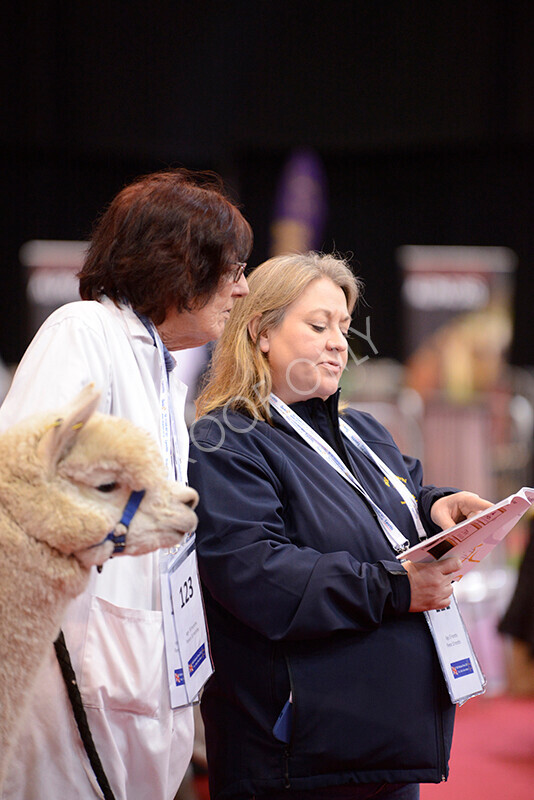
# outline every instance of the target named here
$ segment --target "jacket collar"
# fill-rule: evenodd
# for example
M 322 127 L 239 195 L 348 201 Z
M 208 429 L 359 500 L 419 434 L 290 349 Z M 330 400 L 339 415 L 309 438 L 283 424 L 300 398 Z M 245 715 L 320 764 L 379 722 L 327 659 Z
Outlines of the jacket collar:
M 301 401 L 290 405 L 291 409 L 314 428 L 321 424 L 321 422 L 329 418 L 336 429 L 339 425 L 339 412 L 338 410 L 340 391 L 339 388 L 336 392 L 325 400 L 318 398 L 313 398 L 305 401 Z
M 147 343 L 153 343 L 152 337 L 148 330 L 129 305 L 122 302 L 117 305 L 114 301 L 105 296 L 99 301 L 102 306 L 106 308 L 109 313 L 121 320 L 122 324 L 126 329 L 130 338 L 139 339 Z

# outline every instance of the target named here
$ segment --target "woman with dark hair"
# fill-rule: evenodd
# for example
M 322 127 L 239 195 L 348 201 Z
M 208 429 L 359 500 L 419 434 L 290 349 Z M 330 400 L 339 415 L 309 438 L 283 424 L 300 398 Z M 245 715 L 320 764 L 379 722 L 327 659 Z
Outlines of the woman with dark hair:
M 98 300 L 104 295 L 117 303 L 126 299 L 135 311 L 148 316 L 155 325 L 161 325 L 172 308 L 173 315 L 193 312 L 190 320 L 195 328 L 199 310 L 210 301 L 223 276 L 231 272 L 237 285 L 251 249 L 252 235 L 250 227 L 237 208 L 224 195 L 221 180 L 216 176 L 205 173 L 195 176 L 184 169 L 152 174 L 128 186 L 118 194 L 96 224 L 85 263 L 79 275 L 81 297 L 86 300 Z
M 171 170 L 141 177 L 118 193 L 96 224 L 84 266 L 79 274 L 81 301 L 62 306 L 47 319 L 25 353 L 0 412 L 0 427 L 4 429 L 34 411 L 61 406 L 90 381 L 101 391 L 100 411 L 127 418 L 150 431 L 159 443 L 170 475 L 182 482 L 187 481 L 188 435 L 184 417 L 185 387 L 175 374 L 173 351 L 199 346 L 220 336 L 235 300 L 249 293 L 243 270 L 252 246 L 252 230 L 238 209 L 227 197 L 217 176 Z M 117 800 L 172 800 L 190 761 L 193 742 L 193 707 L 173 698 L 164 651 L 169 645 L 160 596 L 160 553 L 133 558 L 114 558 L 91 577 L 88 590 L 71 604 L 62 626 L 93 740 L 107 780 Z M 38 694 L 30 717 L 25 720 L 1 797 L 35 800 L 45 797 L 92 798 L 101 796 L 68 701 L 63 678 L 51 644 L 49 659 L 40 672 Z

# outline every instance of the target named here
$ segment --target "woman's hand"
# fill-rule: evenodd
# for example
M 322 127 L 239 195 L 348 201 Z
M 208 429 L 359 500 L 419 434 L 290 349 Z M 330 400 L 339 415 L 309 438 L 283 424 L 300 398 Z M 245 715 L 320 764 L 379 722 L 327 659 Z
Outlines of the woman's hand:
M 466 491 L 462 491 L 457 493 L 445 496 L 435 501 L 431 508 L 431 519 L 444 530 L 457 524 L 467 519 L 477 513 L 491 506 L 492 503 L 483 499 L 478 495 L 474 493 Z
M 461 558 L 449 558 L 438 562 L 428 563 L 414 563 L 410 561 L 403 562 L 402 566 L 407 570 L 410 583 L 411 597 L 410 612 L 419 612 L 428 610 L 445 608 L 451 603 L 453 574 L 461 568 Z
M 449 558 L 433 563 L 413 563 L 409 561 L 403 562 L 403 566 L 406 570 L 410 581 L 411 597 L 410 612 L 417 612 L 445 608 L 451 603 L 453 575 L 460 570 L 462 561 L 458 558 Z M 458 523 L 491 506 L 491 502 L 485 500 L 475 493 L 464 491 L 443 497 L 434 502 L 431 509 L 431 519 L 444 530 Z

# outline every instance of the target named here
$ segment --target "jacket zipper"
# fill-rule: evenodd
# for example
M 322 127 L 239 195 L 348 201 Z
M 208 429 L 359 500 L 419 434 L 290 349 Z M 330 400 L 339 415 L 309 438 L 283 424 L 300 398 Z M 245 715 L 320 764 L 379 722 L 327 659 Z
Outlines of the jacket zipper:
M 284 654 L 285 661 L 289 678 L 290 690 L 292 700 L 290 741 L 285 745 L 284 752 L 284 783 L 285 789 L 291 789 L 291 784 L 289 774 L 290 745 L 293 736 L 295 721 L 295 700 L 294 687 L 291 669 L 288 656 Z
M 284 789 L 290 789 L 291 787 L 289 776 L 289 747 L 286 745 L 284 753 Z
M 440 756 L 441 778 L 441 782 L 446 782 L 447 779 L 445 773 L 445 749 L 444 744 L 443 721 L 443 715 L 441 712 L 440 717 Z
M 359 482 L 363 485 L 361 478 L 349 453 L 342 435 L 339 429 L 339 425 L 336 426 L 329 408 L 327 406 L 326 411 L 327 421 L 336 446 L 334 449 L 350 471 Z M 375 520 L 378 527 L 382 531 L 376 512 L 367 498 L 359 489 L 353 487 L 357 493 L 361 500 L 363 500 L 369 511 Z M 311 415 L 315 418 L 317 414 L 313 413 Z
M 446 772 L 445 755 L 444 717 L 439 698 L 439 687 L 442 676 L 440 667 L 438 666 L 439 673 L 435 682 L 436 689 L 435 690 L 435 700 L 437 708 L 436 709 L 439 719 L 439 742 L 440 760 L 441 782 L 446 782 L 447 778 L 445 772 Z M 436 671 L 436 664 L 434 667 L 434 674 Z

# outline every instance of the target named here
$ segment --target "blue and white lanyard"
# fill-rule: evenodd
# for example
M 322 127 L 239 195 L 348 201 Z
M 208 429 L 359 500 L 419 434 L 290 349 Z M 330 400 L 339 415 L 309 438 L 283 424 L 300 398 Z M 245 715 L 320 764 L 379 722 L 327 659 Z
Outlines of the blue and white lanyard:
M 409 490 L 403 480 L 393 473 L 389 466 L 366 444 L 352 427 L 348 425 L 346 421 L 342 419 L 340 421 L 340 428 L 343 434 L 347 438 L 368 458 L 376 463 L 379 468 L 383 471 L 384 475 L 394 487 L 404 500 L 411 515 L 420 540 L 427 538 L 427 534 L 422 525 L 418 510 L 417 501 L 415 497 Z
M 407 549 L 411 545 L 408 540 L 375 502 L 327 442 L 275 395 L 270 394 L 270 403 L 297 433 L 329 464 L 349 483 L 356 488 L 367 500 L 375 512 L 383 531 L 394 550 L 399 553 Z M 427 538 L 419 516 L 416 500 L 407 487 L 344 420 L 340 420 L 340 428 L 343 435 L 351 441 L 361 452 L 378 466 L 406 503 L 416 527 L 417 532 L 420 539 Z
M 186 477 L 183 472 L 179 454 L 177 431 L 172 406 L 170 399 L 169 378 L 166 365 L 163 344 L 155 326 L 150 322 L 151 329 L 156 346 L 158 350 L 160 365 L 160 427 L 164 461 L 169 477 L 176 480 L 186 486 Z

